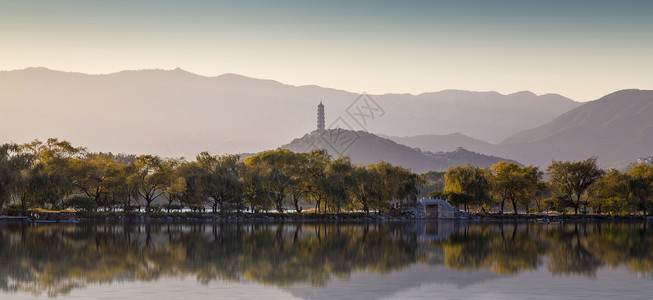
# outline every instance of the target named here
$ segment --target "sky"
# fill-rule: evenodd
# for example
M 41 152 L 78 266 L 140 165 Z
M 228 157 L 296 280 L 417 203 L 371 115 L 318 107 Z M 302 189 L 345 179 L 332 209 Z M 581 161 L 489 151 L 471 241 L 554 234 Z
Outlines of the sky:
M 614 91 L 627 88 L 653 89 L 653 0 L 629 1 L 577 0 L 519 1 L 497 0 L 424 1 L 342 0 L 320 1 L 214 1 L 202 0 L 168 1 L 164 0 L 114 1 L 0 1 L 0 70 L 13 70 L 31 67 L 45 67 L 56 70 L 100 74 L 139 69 L 182 69 L 205 76 L 234 73 L 257 78 L 272 79 L 291 85 L 317 85 L 360 93 L 419 93 L 453 89 L 510 93 L 527 90 L 540 94 L 557 93 L 579 101 L 594 100 Z

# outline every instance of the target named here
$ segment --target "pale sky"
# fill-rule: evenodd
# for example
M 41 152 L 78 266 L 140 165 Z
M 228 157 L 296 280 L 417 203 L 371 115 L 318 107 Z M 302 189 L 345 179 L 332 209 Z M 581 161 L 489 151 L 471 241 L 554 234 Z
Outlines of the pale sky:
M 59 70 L 97 74 L 118 72 L 127 69 L 172 69 L 177 67 L 206 76 L 234 73 L 257 78 L 272 79 L 292 85 L 312 84 L 354 92 L 381 93 L 418 93 L 454 89 L 508 93 L 529 90 L 538 94 L 557 93 L 579 101 L 593 100 L 617 90 L 628 88 L 653 89 L 653 1 L 552 0 L 546 1 L 479 0 L 475 1 L 270 1 L 163 1 L 10 1 L 0 0 L 0 70 L 13 70 L 39 66 Z

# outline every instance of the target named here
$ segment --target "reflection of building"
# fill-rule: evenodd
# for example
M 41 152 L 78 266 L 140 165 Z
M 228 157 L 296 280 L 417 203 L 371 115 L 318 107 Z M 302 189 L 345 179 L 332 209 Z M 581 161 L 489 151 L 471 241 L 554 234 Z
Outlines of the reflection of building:
M 317 132 L 324 132 L 325 130 L 325 119 L 324 106 L 321 101 L 320 104 L 318 106 L 317 125 Z
M 426 219 L 454 219 L 456 214 L 458 210 L 446 201 L 441 199 L 432 199 L 421 199 L 421 202 L 424 207 L 425 215 Z

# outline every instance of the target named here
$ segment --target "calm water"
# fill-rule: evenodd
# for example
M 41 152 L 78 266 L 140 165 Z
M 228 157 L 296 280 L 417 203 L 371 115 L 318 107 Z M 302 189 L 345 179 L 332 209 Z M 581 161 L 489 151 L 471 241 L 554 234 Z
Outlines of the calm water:
M 277 298 L 282 299 L 461 299 L 651 299 L 653 295 L 653 224 L 627 223 L 545 225 L 529 223 L 489 223 L 423 222 L 410 224 L 356 224 L 350 225 L 318 224 L 256 224 L 234 225 L 190 224 L 102 224 L 55 225 L 0 224 L 0 299 L 26 299 L 55 297 L 67 299 L 231 299 Z

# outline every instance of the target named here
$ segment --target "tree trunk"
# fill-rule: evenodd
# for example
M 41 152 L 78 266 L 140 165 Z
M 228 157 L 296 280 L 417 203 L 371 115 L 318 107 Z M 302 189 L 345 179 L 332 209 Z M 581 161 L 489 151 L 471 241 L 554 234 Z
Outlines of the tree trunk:
M 293 203 L 297 212 L 300 212 L 300 210 L 298 202 L 298 199 L 294 194 L 292 195 Z
M 518 214 L 516 201 L 513 199 L 512 201 L 514 213 L 514 215 L 517 215 Z
M 151 203 L 152 201 L 153 200 L 145 198 L 146 202 L 145 212 L 149 214 L 150 213 Z
M 369 216 L 369 208 L 368 204 L 366 200 L 364 200 L 363 203 L 363 208 L 366 213 L 367 216 Z

